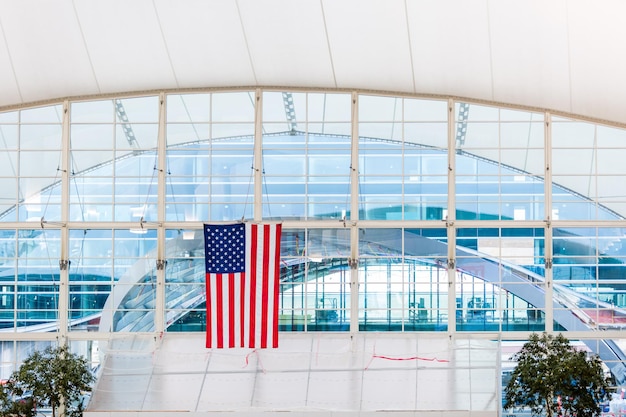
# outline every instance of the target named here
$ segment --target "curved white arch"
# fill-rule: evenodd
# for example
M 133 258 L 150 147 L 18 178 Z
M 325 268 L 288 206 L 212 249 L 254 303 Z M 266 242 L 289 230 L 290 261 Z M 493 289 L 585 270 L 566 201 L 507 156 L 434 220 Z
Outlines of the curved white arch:
M 436 94 L 545 109 L 599 119 L 626 125 L 626 116 L 621 109 L 626 91 L 623 81 L 626 59 L 619 51 L 626 33 L 621 21 L 626 5 L 618 0 L 606 1 L 591 8 L 584 2 L 533 0 L 521 3 L 483 0 L 431 2 L 394 0 L 384 2 L 351 0 L 341 2 L 305 0 L 295 3 L 285 0 L 198 2 L 136 1 L 130 6 L 122 0 L 91 2 L 57 0 L 33 7 L 31 2 L 11 0 L 0 3 L 0 62 L 7 63 L 0 68 L 0 108 L 61 98 L 113 94 L 127 91 L 242 86 L 294 86 L 310 88 L 359 89 L 414 94 Z

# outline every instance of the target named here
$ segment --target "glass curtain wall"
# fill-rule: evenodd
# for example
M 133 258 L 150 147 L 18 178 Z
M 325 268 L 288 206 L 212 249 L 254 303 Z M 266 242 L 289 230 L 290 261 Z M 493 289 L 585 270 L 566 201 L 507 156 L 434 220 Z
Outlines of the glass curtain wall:
M 283 221 L 280 305 L 281 332 L 371 331 L 479 333 L 486 337 L 522 339 L 530 331 L 565 331 L 601 351 L 595 330 L 604 329 L 603 336 L 621 345 L 620 332 L 626 321 L 626 299 L 624 286 L 626 193 L 620 191 L 625 172 L 626 132 L 621 129 L 546 113 L 436 98 L 396 97 L 361 92 L 252 90 L 172 93 L 79 100 L 0 113 L 0 182 L 4 190 L 0 203 L 0 340 L 32 344 L 28 334 L 37 331 L 42 339 L 68 338 L 78 350 L 117 333 L 205 331 L 203 222 Z

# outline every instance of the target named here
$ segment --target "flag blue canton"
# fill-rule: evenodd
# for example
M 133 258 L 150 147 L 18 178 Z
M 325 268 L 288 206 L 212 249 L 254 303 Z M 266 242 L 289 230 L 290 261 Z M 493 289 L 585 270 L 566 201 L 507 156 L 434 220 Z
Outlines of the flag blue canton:
M 206 273 L 223 274 L 245 272 L 245 224 L 235 224 L 233 225 L 205 225 L 204 229 L 206 262 Z

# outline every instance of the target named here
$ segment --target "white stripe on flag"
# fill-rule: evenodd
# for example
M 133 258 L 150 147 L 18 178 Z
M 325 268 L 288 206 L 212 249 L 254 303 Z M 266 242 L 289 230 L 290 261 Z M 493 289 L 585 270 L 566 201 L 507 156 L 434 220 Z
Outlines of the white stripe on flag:
M 269 295 L 267 308 L 268 312 L 268 317 L 267 347 L 272 347 L 274 344 L 274 329 L 279 327 L 276 321 L 278 316 L 275 307 L 275 291 L 278 284 L 278 278 L 276 278 L 274 273 L 276 266 L 276 253 L 277 241 L 276 236 L 277 232 L 275 224 L 270 230 L 269 255 L 269 267 L 267 272 L 269 276 L 269 281 L 268 279 L 269 286 L 268 291 Z
M 257 248 L 256 252 L 251 253 L 251 257 L 256 257 L 256 268 L 254 271 L 250 268 L 251 272 L 255 275 L 255 287 L 252 289 L 255 300 L 254 321 L 255 325 L 254 332 L 254 340 L 257 347 L 261 346 L 262 311 L 264 307 L 262 301 L 263 279 L 263 255 L 264 251 L 263 246 L 263 227 L 262 226 L 252 225 L 257 231 Z
M 251 279 L 252 275 L 249 264 L 250 254 L 252 250 L 252 243 L 251 224 L 246 223 L 245 229 L 246 239 L 245 245 L 246 257 L 245 273 L 246 277 L 244 285 L 244 302 L 245 300 L 244 309 L 244 347 L 250 347 L 250 337 L 249 337 L 251 330 L 250 322 L 251 312 L 250 313 L 251 306 L 250 302 L 251 290 Z

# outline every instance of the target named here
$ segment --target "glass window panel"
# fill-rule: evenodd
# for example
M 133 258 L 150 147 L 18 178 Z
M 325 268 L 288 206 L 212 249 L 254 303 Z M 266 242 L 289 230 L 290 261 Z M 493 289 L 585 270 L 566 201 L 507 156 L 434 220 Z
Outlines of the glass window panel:
M 591 149 L 554 149 L 552 159 L 552 170 L 554 175 L 573 174 L 593 176 L 595 174 L 596 166 L 596 161 L 594 155 L 594 151 Z
M 192 94 L 176 95 L 172 94 L 167 96 L 167 122 L 170 123 L 209 122 L 211 114 L 210 110 L 211 98 L 210 94 Z
M 0 149 L 6 150 L 7 149 L 18 149 L 18 125 L 0 125 Z M 0 116 L 1 117 L 2 112 Z
M 348 150 L 344 151 L 339 151 L 344 155 L 338 154 L 329 154 L 325 151 L 312 151 L 309 155 L 308 159 L 309 169 L 309 175 L 314 178 L 318 178 L 323 181 L 328 181 L 328 179 L 321 179 L 324 177 L 335 177 L 344 181 L 349 180 L 350 172 L 350 156 Z
M 401 153 L 397 151 L 393 153 L 388 153 L 383 151 L 379 151 L 374 154 L 366 154 L 361 156 L 359 162 L 359 170 L 362 176 L 383 175 L 399 175 L 402 171 L 402 160 Z M 395 180 L 400 183 L 400 179 Z
M 402 118 L 402 110 L 403 102 L 402 98 L 392 97 L 377 96 L 359 95 L 359 112 L 358 116 L 360 122 L 395 121 L 401 122 Z M 360 131 L 360 135 L 367 136 L 367 134 Z
M 118 123 L 122 123 L 126 121 L 132 124 L 137 123 L 154 123 L 158 122 L 159 112 L 159 96 L 151 96 L 149 97 L 145 97 L 123 98 L 115 100 L 115 107 L 117 116 L 116 119 Z M 126 118 L 120 117 L 125 114 Z
M 596 136 L 595 131 L 595 126 L 591 123 L 572 121 L 559 122 L 554 120 L 551 126 L 552 130 L 552 144 L 553 148 L 593 148 Z
M 393 229 L 362 229 L 359 235 L 359 328 L 366 331 L 387 330 L 401 330 L 403 327 L 408 330 L 438 330 L 445 329 L 447 325 L 447 277 L 446 270 L 441 270 L 437 263 L 437 257 L 446 256 L 447 248 L 444 242 L 430 241 L 427 236 L 439 234 L 445 238 L 445 233 L 438 229 L 411 230 Z
M 184 146 L 190 142 L 195 141 L 208 141 L 211 136 L 211 126 L 208 124 L 202 124 L 197 123 L 193 124 L 167 124 L 167 141 L 168 147 L 177 146 Z
M 265 135 L 276 134 L 282 137 L 286 137 L 291 130 L 291 126 L 289 122 L 285 122 L 281 123 L 263 123 L 263 131 Z
M 267 177 L 276 176 L 289 176 L 284 180 L 288 180 L 291 182 L 303 182 L 306 171 L 306 160 L 304 155 L 294 155 L 290 154 L 280 155 L 268 155 L 265 153 L 264 158 L 264 170 Z
M 263 143 L 264 155 L 268 154 L 267 150 L 279 150 L 283 149 L 287 152 L 294 152 L 304 153 L 305 148 L 309 142 L 309 138 L 315 137 L 314 135 L 298 134 L 285 134 L 281 135 L 265 135 L 263 138 Z M 273 151 L 275 153 L 279 152 Z
M 447 149 L 447 123 L 404 123 L 403 125 L 404 133 L 403 131 L 404 141 L 408 144 L 414 144 L 428 146 L 443 149 Z
M 71 123 L 113 123 L 115 119 L 114 112 L 115 114 L 113 100 L 104 100 L 102 101 L 97 101 L 77 102 L 71 103 L 70 107 L 71 111 Z
M 435 152 L 428 150 L 418 149 L 407 147 L 405 150 L 405 159 L 404 163 L 405 175 L 408 175 L 411 180 L 429 181 L 437 176 L 447 176 L 448 168 L 447 154 L 440 152 Z
M 52 178 L 60 176 L 58 169 L 60 168 L 61 158 L 61 151 L 41 151 L 23 151 L 19 153 L 20 159 L 19 163 L 20 171 L 20 175 L 25 177 L 32 176 L 39 176 L 46 175 Z M 40 191 L 43 187 L 32 191 Z
M 165 291 L 165 318 L 168 331 L 206 331 L 205 277 L 204 254 L 204 238 L 202 230 L 167 230 L 166 237 L 168 258 L 165 273 L 166 286 Z
M 490 163 L 495 163 L 497 164 L 500 158 L 500 150 L 497 148 L 493 148 L 489 149 L 477 149 L 461 150 L 461 154 L 465 155 L 477 157 L 485 160 L 487 160 L 483 162 Z
M 467 124 L 467 132 L 461 148 L 473 149 L 484 148 L 498 148 L 500 142 L 499 137 L 499 124 L 495 123 L 484 123 L 472 122 Z
M 233 93 L 216 93 L 212 94 L 212 122 L 250 122 L 254 121 L 255 107 L 255 96 L 254 92 L 237 92 Z
M 38 191 L 44 189 L 51 183 L 51 178 L 21 178 L 19 181 L 19 192 L 23 199 L 20 205 L 24 208 L 26 212 L 20 212 L 19 216 L 21 220 L 30 220 L 35 217 L 38 219 L 45 215 L 46 220 L 60 220 L 60 203 L 61 199 L 58 188 L 56 187 L 44 193 Z
M 282 92 L 263 92 L 263 122 L 284 122 L 285 120 L 302 121 L 306 121 L 307 111 L 307 93 Z
M 626 130 L 607 126 L 597 125 L 596 128 L 597 140 L 597 144 L 598 148 L 610 148 L 619 149 L 625 147 L 626 135 Z
M 500 124 L 501 146 L 504 148 L 517 148 L 526 149 L 528 148 L 543 149 L 544 145 L 544 125 L 542 122 L 530 121 L 527 123 L 514 123 L 512 122 Z
M 94 177 L 112 176 L 114 165 L 114 154 L 112 150 L 95 150 L 91 151 L 71 151 L 71 163 L 73 179 L 77 176 Z M 96 188 L 97 180 L 94 181 L 94 189 Z M 70 190 L 71 193 L 75 191 L 78 192 L 78 190 Z
M 623 174 L 621 175 L 597 177 L 597 187 L 592 195 L 595 194 L 600 204 L 605 204 L 613 202 L 624 202 L 626 199 L 626 193 L 620 192 L 620 187 L 623 182 L 624 176 Z
M 468 103 L 469 111 L 467 116 L 468 120 L 475 121 L 499 121 L 499 109 L 496 107 L 481 106 L 473 103 Z M 458 121 L 459 109 L 461 104 L 457 102 L 455 105 L 455 112 L 456 118 Z
M 0 221 L 15 221 L 16 219 L 17 213 L 15 209 L 17 202 L 18 191 L 16 178 L 0 178 L 0 187 L 3 191 L 2 197 L 0 199 Z
M 367 123 L 361 122 L 359 125 L 359 135 L 363 138 L 367 137 L 400 141 L 402 140 L 402 123 Z
M 254 134 L 254 125 L 250 124 L 220 123 L 216 123 L 211 126 L 211 138 L 214 140 L 218 140 L 229 139 L 234 141 L 252 143 L 253 141 L 253 136 L 248 136 Z
M 352 132 L 352 126 L 348 123 L 329 122 L 325 123 L 313 123 L 308 123 L 307 125 L 308 131 L 314 133 L 318 133 L 326 135 L 330 135 L 343 136 L 349 140 Z
M 598 163 L 597 166 L 597 175 L 626 175 L 626 165 L 623 163 L 626 157 L 626 148 L 618 149 L 613 148 L 605 149 L 600 148 L 596 150 Z M 599 180 L 603 180 L 600 176 Z
M 306 328 L 310 331 L 344 331 L 349 330 L 350 317 L 349 312 L 349 268 L 344 258 L 334 259 L 321 256 L 321 261 L 317 262 L 318 257 L 313 260 L 308 263 L 308 278 L 306 282 L 306 307 L 303 312 L 305 316 L 312 315 L 311 321 Z M 327 264 L 335 265 L 328 269 Z
M 130 155 L 125 151 L 118 151 L 116 154 L 116 159 L 115 174 L 119 177 L 126 178 L 139 176 L 142 177 L 156 177 L 157 156 L 156 152 L 149 152 L 141 153 L 130 158 L 124 158 Z
M 436 121 L 443 122 L 447 122 L 447 102 L 445 101 L 426 100 L 418 99 L 412 99 L 404 98 L 404 121 L 427 121 L 432 122 Z
M 500 154 L 502 164 L 524 172 L 536 175 L 543 176 L 545 172 L 544 155 L 544 151 L 541 149 L 501 149 Z
M 343 94 L 309 93 L 307 96 L 308 99 L 307 118 L 310 122 L 315 122 L 320 123 L 323 127 L 326 122 L 343 122 L 350 121 L 352 112 L 351 101 L 351 94 Z M 331 128 L 325 133 L 339 133 L 337 128 Z M 324 132 L 324 129 L 318 130 L 309 128 L 310 131 Z
M 520 121 L 524 122 L 528 121 L 537 122 L 537 121 L 542 122 L 544 118 L 543 113 L 530 113 L 525 111 L 502 108 L 500 111 L 500 121 Z
M 23 150 L 52 150 L 61 148 L 61 136 L 62 132 L 61 125 L 44 124 L 32 125 L 23 124 L 20 128 L 20 148 Z
M 0 172 L 1 175 L 5 177 L 15 176 L 18 164 L 18 153 L 14 151 L 2 151 L 0 154 L 0 167 L 4 167 Z M 8 189 L 3 188 L 3 192 Z
M 253 218 L 253 205 L 251 201 L 247 201 L 242 198 L 230 198 L 230 201 L 226 202 L 219 200 L 210 206 L 210 219 L 215 220 L 227 221 L 238 220 L 242 218 L 250 219 Z
M 18 123 L 19 119 L 19 112 L 17 111 L 11 111 L 7 112 L 0 112 L 0 124 L 9 124 Z
M 118 149 L 156 149 L 158 138 L 158 124 L 117 124 L 115 128 L 115 147 Z
M 54 106 L 36 107 L 37 108 L 24 109 L 20 111 L 20 123 L 61 123 L 62 119 L 63 110 L 61 105 L 52 105 Z
M 97 124 L 81 125 L 74 124 L 71 128 L 71 149 L 113 149 L 113 124 L 101 125 Z

